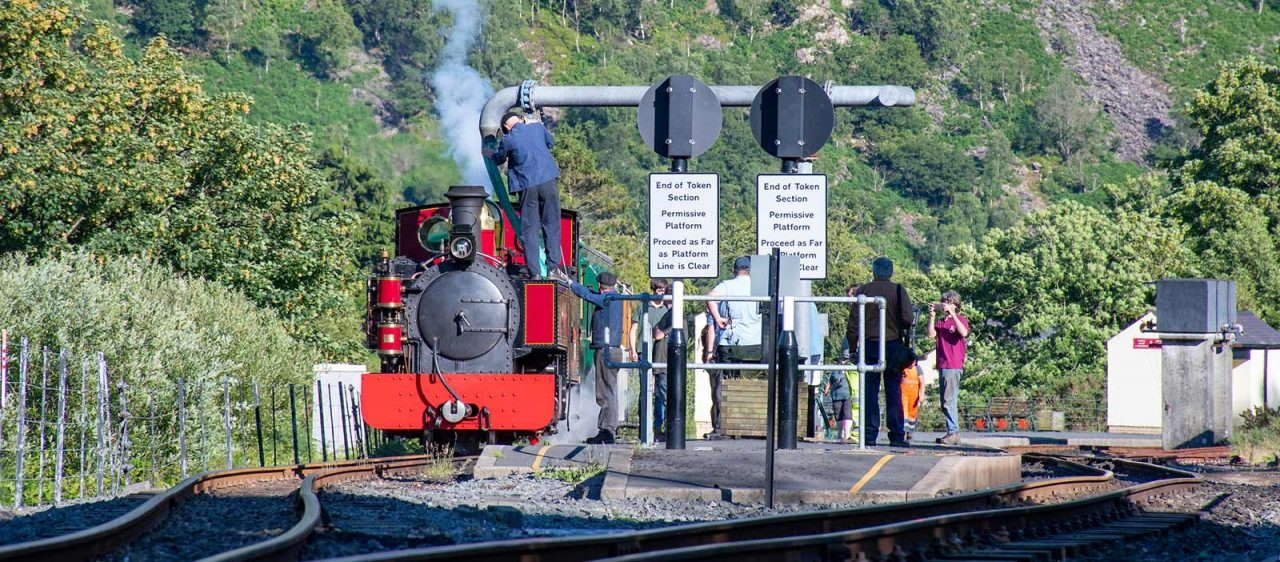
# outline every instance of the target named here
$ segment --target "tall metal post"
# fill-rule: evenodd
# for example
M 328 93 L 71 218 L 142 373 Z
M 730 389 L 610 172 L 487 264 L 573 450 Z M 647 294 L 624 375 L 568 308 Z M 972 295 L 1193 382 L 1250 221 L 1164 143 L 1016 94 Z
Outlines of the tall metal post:
M 779 408 L 778 447 L 782 449 L 797 449 L 797 397 L 796 390 L 799 379 L 799 356 L 798 345 L 795 335 L 795 298 L 789 296 L 784 298 L 782 333 L 776 341 L 780 387 L 779 392 Z
M 688 158 L 671 158 L 670 171 L 676 173 L 685 173 L 688 169 Z
M 291 416 L 291 425 L 293 456 L 293 461 L 295 465 L 300 464 L 298 445 L 297 423 L 295 391 L 295 385 L 291 383 L 289 386 L 290 410 Z
M 328 458 L 326 435 L 325 418 L 324 405 L 321 380 L 316 380 L 316 406 L 318 413 L 318 418 L 320 429 L 320 435 L 322 454 L 322 461 L 327 462 Z
M 304 437 L 306 446 L 308 463 L 313 462 L 312 440 L 312 423 L 311 410 L 313 406 L 309 393 L 302 395 L 303 400 Z
M 261 415 L 261 407 L 259 389 L 257 381 L 253 381 L 254 405 L 254 413 L 257 443 L 258 447 L 258 454 L 261 468 L 265 466 L 265 453 L 263 439 L 263 433 Z
M 766 503 L 769 508 L 774 508 L 775 484 L 775 430 L 777 415 L 777 375 L 776 346 L 772 344 L 776 341 L 779 281 L 780 249 L 774 246 L 771 252 L 769 264 L 769 295 L 770 299 L 767 329 L 762 335 L 762 341 L 765 361 L 768 366 L 767 376 L 768 380 L 766 432 L 766 478 L 767 482 Z
M 666 437 L 666 448 L 683 450 L 686 446 L 685 424 L 686 384 L 686 361 L 688 342 L 684 327 L 684 281 L 675 281 L 672 286 L 673 299 L 671 312 L 672 316 L 671 330 L 668 334 L 667 369 L 666 422 L 667 426 Z

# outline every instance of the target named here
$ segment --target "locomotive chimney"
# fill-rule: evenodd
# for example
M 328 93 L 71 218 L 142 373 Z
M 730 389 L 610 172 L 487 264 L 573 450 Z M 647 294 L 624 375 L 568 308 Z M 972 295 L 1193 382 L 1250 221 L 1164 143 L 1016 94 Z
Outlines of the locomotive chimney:
M 480 214 L 488 192 L 481 186 L 451 186 L 445 195 L 450 200 L 450 210 L 453 227 L 450 237 L 450 252 L 457 259 L 468 260 L 475 255 L 475 247 L 480 238 Z M 467 239 L 469 244 L 460 240 Z
M 451 220 L 454 225 L 465 225 L 471 227 L 473 235 L 478 238 L 480 233 L 480 215 L 484 200 L 487 198 L 487 191 L 481 186 L 451 186 L 444 195 L 449 199 L 451 210 Z

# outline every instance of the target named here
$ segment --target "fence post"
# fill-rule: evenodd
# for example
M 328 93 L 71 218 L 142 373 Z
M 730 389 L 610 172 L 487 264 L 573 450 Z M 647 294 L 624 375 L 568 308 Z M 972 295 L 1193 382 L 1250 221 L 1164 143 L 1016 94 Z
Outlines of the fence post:
M 181 477 L 185 479 L 188 474 L 187 452 L 185 424 L 185 379 L 179 378 L 177 382 L 178 421 L 180 470 Z
M 276 388 L 274 385 L 271 390 L 270 400 L 271 402 L 271 420 L 272 426 L 271 430 L 272 438 L 273 460 L 273 465 L 278 465 L 277 447 L 278 443 L 278 439 L 276 419 Z
M 230 404 L 229 381 L 229 377 L 224 377 L 224 429 L 226 437 L 225 443 L 226 447 L 226 461 L 227 469 L 232 469 L 234 465 L 232 451 L 232 432 L 230 418 Z
M 300 464 L 297 428 L 296 403 L 295 394 L 295 384 L 289 383 L 289 391 L 291 418 L 292 446 L 293 450 L 293 460 L 295 465 Z
M 80 460 L 79 464 L 80 482 L 80 499 L 85 499 L 87 492 L 88 458 L 87 454 L 88 448 L 87 440 L 88 434 L 88 401 L 87 397 L 88 377 L 88 360 L 83 357 L 81 361 L 82 381 L 79 422 L 80 426 Z
M 109 410 L 106 395 L 107 388 L 101 353 L 98 354 L 98 366 L 97 391 L 98 397 L 96 426 L 97 424 L 97 445 L 96 449 L 97 461 L 97 469 L 96 473 L 97 479 L 96 496 L 102 496 L 105 486 L 104 463 L 109 462 L 110 451 L 109 446 L 109 420 L 107 419 Z
M 57 425 L 56 448 L 55 480 L 54 485 L 54 506 L 60 506 L 62 502 L 64 465 L 65 426 L 67 381 L 67 353 L 65 349 L 61 349 L 59 355 L 59 374 L 58 395 L 59 399 Z
M 146 424 L 146 431 L 150 456 L 149 473 L 149 480 L 153 483 L 158 479 L 157 448 L 158 450 L 156 435 L 156 418 L 154 401 L 152 396 L 148 394 L 147 404 L 148 406 L 148 416 Z
M 19 371 L 19 397 L 17 409 L 16 476 L 14 506 L 19 509 L 23 506 L 24 484 L 24 469 L 26 406 L 27 380 L 29 361 L 28 339 L 24 337 L 21 344 Z
M 0 420 L 3 420 L 3 413 L 7 402 L 9 361 L 8 338 L 8 329 L 0 330 Z M 3 426 L 0 424 L 0 446 L 3 442 Z
M 355 441 L 355 448 L 360 458 L 368 457 L 364 448 L 364 440 L 362 436 L 362 421 L 360 418 L 358 407 L 353 385 L 348 385 L 347 390 L 350 401 L 352 417 L 352 429 Z
M 348 429 L 348 414 L 346 410 L 346 402 L 345 393 L 343 390 L 341 382 L 338 382 L 338 390 L 340 406 L 339 412 L 341 416 L 341 423 L 343 436 L 344 454 L 346 460 L 350 460 L 349 434 Z
M 304 419 L 304 437 L 306 445 L 308 463 L 313 462 L 312 441 L 312 431 L 311 402 L 310 393 L 302 394 L 304 405 L 303 417 Z
M 316 379 L 316 407 L 318 415 L 318 419 L 320 428 L 320 435 L 322 454 L 322 462 L 328 462 L 328 456 L 326 434 L 324 404 L 321 380 Z
M 254 412 L 256 433 L 258 448 L 258 454 L 260 462 L 260 466 L 265 466 L 265 454 L 263 442 L 263 435 L 261 417 L 261 407 L 259 390 L 257 380 L 253 381 L 254 407 Z
M 42 354 L 39 419 L 39 455 L 36 484 L 36 505 L 43 505 L 43 496 L 45 477 L 46 453 L 47 400 L 49 359 L 49 350 L 48 346 L 42 346 L 41 352 Z
M 125 374 L 122 370 L 118 383 L 119 399 L 121 420 L 119 427 L 120 442 L 118 467 L 119 467 L 118 477 L 115 487 L 115 491 L 118 496 L 122 486 L 127 487 L 131 482 L 131 475 L 133 466 L 131 457 L 132 441 L 129 434 L 132 423 L 131 415 L 128 408 L 127 392 L 128 386 Z M 103 356 L 104 369 L 107 369 L 106 360 Z

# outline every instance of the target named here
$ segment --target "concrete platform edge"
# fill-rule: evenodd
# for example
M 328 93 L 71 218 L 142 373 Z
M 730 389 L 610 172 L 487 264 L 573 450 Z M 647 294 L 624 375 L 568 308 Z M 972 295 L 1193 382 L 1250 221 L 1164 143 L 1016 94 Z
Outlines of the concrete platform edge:
M 601 487 L 600 499 L 623 499 L 627 497 L 627 482 L 631 469 L 632 457 L 635 450 L 629 448 L 614 448 L 609 453 L 604 480 Z
M 905 493 L 905 498 L 909 500 L 935 497 L 940 493 L 947 490 L 973 490 L 1018 482 L 1021 477 L 1021 455 L 1010 455 L 1006 456 L 950 456 L 941 458 L 928 474 Z

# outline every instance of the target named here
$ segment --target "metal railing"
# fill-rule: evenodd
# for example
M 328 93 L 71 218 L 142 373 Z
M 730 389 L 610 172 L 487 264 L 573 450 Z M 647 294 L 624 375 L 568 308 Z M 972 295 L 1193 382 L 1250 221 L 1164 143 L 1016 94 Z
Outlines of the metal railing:
M 794 318 L 796 302 L 858 304 L 858 322 L 857 363 L 853 365 L 845 364 L 825 364 L 799 365 L 800 371 L 858 371 L 858 429 L 860 437 L 865 428 L 864 381 L 866 373 L 880 373 L 886 368 L 885 330 L 887 302 L 884 297 L 852 296 L 789 296 L 783 298 L 781 316 L 784 321 Z M 654 362 L 652 356 L 652 332 L 642 329 L 641 349 L 637 350 L 638 360 L 617 362 L 606 360 L 606 366 L 613 368 L 634 368 L 640 371 L 640 437 L 645 446 L 653 446 L 652 421 L 652 400 L 649 395 L 650 375 L 653 369 L 667 369 L 668 361 Z M 610 300 L 671 303 L 672 329 L 684 325 L 684 305 L 688 302 L 742 302 L 773 303 L 773 297 L 745 295 L 685 295 L 683 282 L 676 281 L 670 295 L 608 293 L 604 296 L 607 304 Z M 861 342 L 865 341 L 864 331 L 867 304 L 877 305 L 879 319 L 878 338 L 878 361 L 874 364 L 866 364 L 866 351 Z M 759 371 L 769 371 L 770 363 L 721 363 L 685 362 L 684 369 Z M 639 322 L 640 326 L 648 326 L 649 307 L 642 305 Z M 773 340 L 762 333 L 761 345 L 774 345 Z M 865 449 L 865 438 L 859 437 L 859 449 Z

